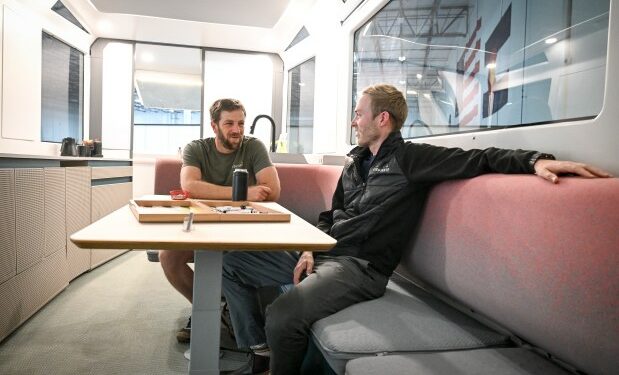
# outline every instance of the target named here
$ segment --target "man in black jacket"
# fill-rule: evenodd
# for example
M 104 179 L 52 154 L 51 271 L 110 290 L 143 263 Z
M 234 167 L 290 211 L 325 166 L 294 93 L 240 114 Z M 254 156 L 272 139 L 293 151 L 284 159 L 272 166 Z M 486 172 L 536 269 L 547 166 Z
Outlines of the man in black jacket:
M 557 174 L 570 173 L 592 178 L 610 176 L 605 171 L 580 163 L 554 160 L 554 156 L 533 151 L 495 149 L 465 151 L 458 148 L 447 148 L 404 142 L 400 130 L 407 116 L 408 110 L 405 98 L 395 87 L 388 85 L 377 85 L 366 88 L 356 106 L 352 126 L 356 128 L 358 145 L 349 154 L 333 197 L 331 210 L 320 214 L 318 227 L 338 241 L 331 251 L 313 256 L 312 252 L 303 252 L 294 270 L 295 288 L 280 297 L 268 308 L 266 324 L 267 340 L 271 350 L 271 374 L 295 374 L 299 372 L 307 348 L 309 329 L 314 322 L 354 304 L 383 296 L 390 276 L 400 260 L 410 229 L 418 220 L 428 191 L 435 184 L 446 180 L 468 178 L 487 173 L 533 173 L 554 183 L 558 182 Z

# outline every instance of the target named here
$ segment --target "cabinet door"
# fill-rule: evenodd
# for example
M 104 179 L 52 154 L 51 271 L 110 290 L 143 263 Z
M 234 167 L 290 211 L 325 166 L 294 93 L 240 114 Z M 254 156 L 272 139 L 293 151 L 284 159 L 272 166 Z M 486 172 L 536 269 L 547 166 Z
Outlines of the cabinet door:
M 92 187 L 92 222 L 96 221 L 119 208 L 127 204 L 132 197 L 132 182 L 120 183 L 95 186 Z M 127 250 L 122 250 L 92 249 L 91 256 L 91 269 L 117 256 Z M 93 175 L 97 169 L 93 168 Z
M 44 231 L 45 226 L 44 217 L 45 212 L 44 207 L 44 194 L 45 190 L 44 179 L 44 170 L 41 168 L 21 168 L 15 170 L 15 200 L 17 267 L 17 273 L 22 272 L 37 263 L 43 258 L 45 242 Z
M 14 169 L 0 169 L 0 262 L 0 284 L 16 275 L 16 256 L 15 233 L 15 196 L 14 173 Z
M 90 250 L 79 248 L 70 241 L 69 236 L 79 230 L 90 224 L 91 208 L 91 184 L 90 167 L 65 167 L 66 177 L 66 202 L 67 250 L 67 260 L 69 267 L 69 280 L 73 279 L 90 268 Z
M 66 203 L 65 168 L 45 168 L 44 172 L 45 178 L 45 239 L 44 256 L 48 256 L 59 250 L 64 250 L 66 246 L 66 225 L 65 221 L 66 213 L 65 209 Z

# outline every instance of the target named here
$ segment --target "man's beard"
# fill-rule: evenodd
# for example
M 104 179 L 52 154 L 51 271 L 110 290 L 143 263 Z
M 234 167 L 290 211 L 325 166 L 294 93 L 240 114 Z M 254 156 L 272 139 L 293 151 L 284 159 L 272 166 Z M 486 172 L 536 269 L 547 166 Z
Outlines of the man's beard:
M 227 149 L 232 151 L 237 150 L 240 146 L 242 138 L 242 136 L 241 135 L 238 143 L 234 143 L 230 142 L 230 140 L 224 137 L 223 133 L 220 131 L 217 136 L 218 139 L 221 144 Z

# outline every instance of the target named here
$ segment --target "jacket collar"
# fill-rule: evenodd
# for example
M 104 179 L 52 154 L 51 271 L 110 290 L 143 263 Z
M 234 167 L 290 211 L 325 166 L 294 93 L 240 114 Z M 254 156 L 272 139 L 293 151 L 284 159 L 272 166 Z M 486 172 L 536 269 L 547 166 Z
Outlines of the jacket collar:
M 388 136 L 383 143 L 382 143 L 376 156 L 377 159 L 383 156 L 383 154 L 388 153 L 395 148 L 404 142 L 400 131 L 392 131 Z M 367 157 L 370 152 L 368 147 L 363 147 L 357 146 L 349 152 L 348 156 L 354 159 L 358 159 Z

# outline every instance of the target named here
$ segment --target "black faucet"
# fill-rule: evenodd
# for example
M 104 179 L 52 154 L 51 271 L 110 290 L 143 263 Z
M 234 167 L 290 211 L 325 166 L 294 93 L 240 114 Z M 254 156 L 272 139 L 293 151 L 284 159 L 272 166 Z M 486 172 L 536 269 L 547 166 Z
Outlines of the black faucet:
M 275 137 L 275 123 L 273 119 L 273 118 L 268 115 L 264 114 L 260 115 L 258 115 L 254 120 L 250 128 L 250 134 L 252 134 L 253 135 L 257 121 L 262 118 L 265 118 L 269 120 L 271 124 L 271 143 L 270 148 L 271 152 L 275 152 L 276 150 Z

